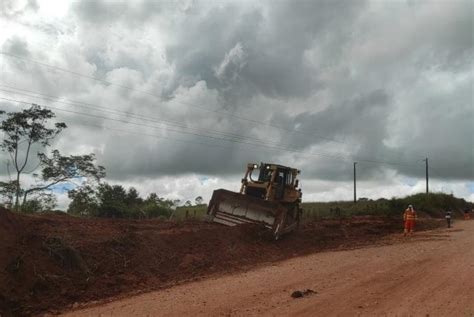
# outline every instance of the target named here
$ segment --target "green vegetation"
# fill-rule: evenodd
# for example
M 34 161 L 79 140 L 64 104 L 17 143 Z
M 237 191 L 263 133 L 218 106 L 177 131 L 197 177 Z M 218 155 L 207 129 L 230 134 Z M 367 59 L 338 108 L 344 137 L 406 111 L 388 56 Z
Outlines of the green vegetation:
M 457 198 L 452 195 L 441 193 L 433 193 L 427 194 L 422 193 L 400 198 L 369 200 L 362 199 L 356 203 L 347 201 L 329 202 L 310 202 L 302 204 L 303 211 L 303 218 L 317 219 L 324 218 L 330 218 L 347 217 L 357 215 L 376 215 L 394 217 L 400 217 L 408 205 L 412 204 L 421 215 L 428 215 L 434 217 L 438 217 L 442 216 L 447 208 L 451 208 L 456 213 L 460 213 L 466 208 L 473 208 L 473 204 L 465 201 L 464 199 Z
M 183 206 L 177 207 L 172 216 L 171 219 L 175 220 L 192 219 L 203 219 L 205 216 L 207 212 L 207 204 L 198 204 L 200 205 L 190 206 Z
M 7 169 L 10 179 L 6 182 L 0 182 L 0 195 L 3 199 L 5 205 L 17 211 L 28 212 L 54 208 L 55 201 L 50 192 L 54 186 L 63 185 L 77 179 L 86 179 L 90 182 L 99 182 L 105 175 L 105 168 L 95 165 L 95 154 L 63 156 L 56 148 L 49 155 L 44 152 L 50 147 L 53 139 L 67 127 L 63 122 L 50 122 L 55 118 L 55 114 L 50 110 L 33 104 L 30 108 L 16 112 L 7 112 L 0 110 L 0 131 L 4 136 L 0 146 L 0 150 L 8 154 Z M 22 176 L 27 173 L 32 175 L 34 179 L 33 185 L 27 186 L 22 182 Z M 10 175 L 10 170 L 13 171 L 13 179 Z M 39 173 L 34 172 L 39 168 Z
M 461 215 L 462 211 L 466 208 L 473 208 L 473 204 L 454 196 L 441 193 L 431 193 L 428 195 L 422 193 L 401 198 L 370 200 L 362 199 L 356 203 L 349 201 L 323 202 L 308 202 L 302 203 L 303 213 L 303 219 L 315 220 L 319 219 L 342 218 L 354 216 L 371 215 L 390 217 L 401 217 L 408 204 L 412 204 L 421 216 L 426 215 L 433 217 L 443 217 L 446 208 L 451 208 L 455 214 Z M 203 219 L 207 211 L 207 204 L 201 204 L 194 206 L 181 206 L 176 208 L 171 217 L 173 220 L 196 219 Z
M 161 198 L 156 193 L 152 193 L 145 199 L 141 198 L 137 190 L 132 187 L 127 190 L 122 185 L 112 185 L 105 183 L 101 183 L 97 187 L 87 186 L 83 186 L 73 190 L 68 193 L 71 202 L 68 209 L 68 213 L 80 216 L 92 217 L 121 218 L 142 219 L 157 218 L 168 219 L 173 211 L 174 203 L 173 201 Z

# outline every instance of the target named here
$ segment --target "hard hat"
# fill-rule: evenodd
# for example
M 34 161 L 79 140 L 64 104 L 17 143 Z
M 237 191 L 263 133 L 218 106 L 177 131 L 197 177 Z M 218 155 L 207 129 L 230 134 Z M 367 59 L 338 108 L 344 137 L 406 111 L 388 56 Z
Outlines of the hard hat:
M 412 205 L 408 205 L 408 208 L 413 208 L 413 206 Z

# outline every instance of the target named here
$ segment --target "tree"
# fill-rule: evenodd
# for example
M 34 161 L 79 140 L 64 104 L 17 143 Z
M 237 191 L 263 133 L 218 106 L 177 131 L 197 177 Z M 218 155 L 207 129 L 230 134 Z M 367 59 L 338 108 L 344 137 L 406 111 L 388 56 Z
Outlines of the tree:
M 38 196 L 34 198 L 27 201 L 26 203 L 22 204 L 22 211 L 28 213 L 39 212 L 52 211 L 57 205 L 57 201 L 56 197 L 52 194 L 51 193 L 41 192 Z
M 128 190 L 124 200 L 124 202 L 127 206 L 131 207 L 135 207 L 140 205 L 143 203 L 143 199 L 140 196 L 138 192 L 135 187 L 130 187 Z
M 173 201 L 161 198 L 155 193 L 151 193 L 145 200 L 141 198 L 137 190 L 132 187 L 127 190 L 122 185 L 112 185 L 105 183 L 101 183 L 97 187 L 85 186 L 70 191 L 68 196 L 72 199 L 68 208 L 68 212 L 83 216 L 92 216 L 118 218 L 154 218 L 159 217 L 168 218 L 172 211 Z
M 155 193 L 151 193 L 144 201 L 141 210 L 147 218 L 151 218 L 162 217 L 166 219 L 171 215 L 172 211 L 171 207 L 173 206 L 173 201 L 161 198 Z
M 127 193 L 124 187 L 120 185 L 111 185 L 104 183 L 99 185 L 97 194 L 97 198 L 99 205 L 98 212 L 98 216 L 102 217 L 119 218 L 125 218 L 129 212 L 127 212 L 127 207 L 125 201 Z
M 197 205 L 201 205 L 203 201 L 203 200 L 202 196 L 197 196 L 195 199 L 196 206 Z
M 95 160 L 94 154 L 84 155 L 80 155 L 62 156 L 58 150 L 52 150 L 52 157 L 48 157 L 43 153 L 38 153 L 41 168 L 42 168 L 39 184 L 23 191 L 23 200 L 22 204 L 26 203 L 27 195 L 36 192 L 40 192 L 49 189 L 53 186 L 77 178 L 87 178 L 87 179 L 99 182 L 105 175 L 105 168 L 101 166 L 95 166 L 94 162 Z
M 0 111 L 0 115 L 6 115 L 6 119 L 1 122 L 0 129 L 4 132 L 5 136 L 3 141 L 0 146 L 5 151 L 10 154 L 10 157 L 16 172 L 15 185 L 15 209 L 19 210 L 19 200 L 22 189 L 20 183 L 21 174 L 24 172 L 29 160 L 32 147 L 37 144 L 45 147 L 50 145 L 50 141 L 66 127 L 66 123 L 56 122 L 53 127 L 47 128 L 46 121 L 55 117 L 54 113 L 50 110 L 44 109 L 37 105 L 33 104 L 30 108 L 19 112 L 6 113 L 5 111 Z M 21 158 L 22 151 L 24 154 Z
M 7 208 L 11 208 L 13 204 L 14 198 L 16 194 L 16 190 L 17 186 L 15 181 L 9 181 L 7 182 L 0 182 L 0 196 L 5 198 L 5 204 Z
M 90 185 L 86 185 L 73 189 L 68 192 L 68 196 L 71 200 L 67 212 L 73 214 L 81 216 L 93 216 L 97 215 L 98 206 L 98 202 L 96 196 L 96 189 Z
M 15 180 L 0 183 L 4 195 L 13 193 L 14 207 L 17 212 L 20 208 L 20 197 L 23 196 L 22 205 L 26 205 L 28 194 L 39 194 L 51 188 L 55 185 L 83 177 L 98 180 L 105 176 L 105 168 L 94 164 L 94 154 L 79 156 L 62 156 L 58 150 L 53 150 L 51 158 L 38 151 L 36 155 L 37 164 L 33 171 L 41 166 L 41 174 L 32 174 L 40 183 L 29 188 L 23 188 L 21 181 L 21 175 L 25 173 L 28 166 L 32 159 L 33 148 L 44 149 L 49 147 L 51 142 L 61 131 L 67 127 L 65 123 L 61 122 L 49 123 L 56 115 L 50 110 L 42 108 L 34 103 L 30 108 L 17 112 L 10 112 L 0 111 L 0 116 L 5 117 L 0 124 L 0 131 L 4 131 L 4 139 L 0 144 L 0 148 L 9 154 L 11 163 L 15 172 Z
M 190 200 L 187 200 L 184 205 L 187 207 L 193 206 L 192 205 L 192 204 Z

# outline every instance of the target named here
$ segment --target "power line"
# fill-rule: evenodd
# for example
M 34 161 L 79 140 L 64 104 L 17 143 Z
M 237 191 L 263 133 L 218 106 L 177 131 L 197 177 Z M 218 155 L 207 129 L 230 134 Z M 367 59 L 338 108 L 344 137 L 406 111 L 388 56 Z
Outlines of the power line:
M 169 131 L 197 136 L 202 137 L 209 138 L 221 141 L 251 145 L 268 148 L 276 149 L 291 152 L 305 153 L 303 151 L 299 151 L 294 149 L 290 149 L 282 147 L 274 147 L 259 143 L 241 142 L 243 141 L 216 137 L 182 131 L 177 130 L 167 129 Z M 42 106 L 45 108 L 53 109 L 58 111 L 76 114 L 106 120 L 114 121 L 144 127 L 158 128 L 155 126 L 145 125 L 141 123 L 132 122 L 125 120 L 112 118 L 75 111 L 63 109 L 51 106 Z M 21 103 L 30 105 L 33 103 L 29 102 L 15 99 L 0 97 L 3 100 Z M 323 156 L 333 158 L 343 158 L 338 156 L 329 154 L 316 153 L 306 154 L 308 155 L 319 156 Z
M 148 127 L 156 129 L 160 127 L 154 126 L 136 122 L 132 122 L 127 120 L 112 118 L 106 116 L 98 115 L 71 110 L 64 109 L 56 107 L 50 106 L 42 106 L 45 108 L 53 109 L 59 111 L 64 112 L 81 115 L 91 117 L 98 119 L 108 120 L 123 123 L 130 124 L 143 127 Z M 188 134 L 196 136 L 210 138 L 218 140 L 229 141 L 237 141 L 233 139 L 222 138 L 208 135 L 206 135 L 178 130 L 171 129 L 167 128 L 167 132 L 168 131 L 179 133 Z M 0 97 L 0 98 L 5 100 L 18 102 L 26 104 L 31 104 L 31 102 L 23 101 L 12 99 Z
M 297 133 L 303 135 L 320 138 L 332 142 L 345 144 L 345 141 L 338 140 L 295 129 L 290 129 L 286 128 L 266 122 L 261 121 L 240 116 L 227 111 L 217 110 L 204 107 L 190 103 L 177 100 L 173 101 L 187 106 L 196 108 L 201 110 L 219 114 L 226 116 L 260 125 L 266 126 L 292 133 Z M 120 84 L 108 81 L 97 77 L 85 75 L 80 73 L 63 68 L 48 64 L 35 60 L 23 57 L 10 53 L 1 51 L 0 54 L 6 56 L 33 63 L 46 67 L 74 75 L 80 77 L 100 82 L 104 84 L 116 86 L 127 90 L 139 92 L 156 98 L 162 101 L 160 96 L 148 91 L 138 89 Z
M 301 153 L 305 153 L 302 151 L 300 151 L 287 145 L 279 145 L 278 143 L 270 142 L 264 140 L 246 137 L 238 135 L 243 140 L 233 137 L 227 138 L 212 136 L 214 135 L 206 135 L 184 131 L 167 128 L 167 131 L 184 134 L 193 135 L 200 137 L 209 138 L 223 141 L 232 142 L 232 141 L 244 144 L 248 144 L 268 147 L 268 145 L 275 145 L 275 148 L 282 149 L 286 151 L 297 151 Z M 142 126 L 149 127 L 154 129 L 158 129 L 159 127 L 154 126 L 141 123 L 133 122 L 126 120 L 112 118 L 104 116 L 96 115 L 70 110 L 60 108 L 51 106 L 44 106 L 42 107 L 53 109 L 60 111 L 92 117 L 100 119 L 114 121 L 138 126 Z M 18 99 L 0 98 L 5 100 L 12 101 L 20 102 L 26 104 L 31 104 L 31 102 L 16 100 Z M 328 154 L 318 153 L 319 156 L 336 157 L 336 155 L 332 154 Z M 18 93 L 1 89 L 0 91 L 6 91 L 12 93 Z M 241 141 L 252 141 L 258 143 L 244 142 Z M 21 95 L 31 96 L 31 95 L 20 93 Z M 98 109 L 92 108 L 94 110 L 100 112 Z
M 60 97 L 48 95 L 28 90 L 15 88 L 10 86 L 0 84 L 0 86 L 12 89 L 30 92 L 42 96 L 36 96 L 20 92 L 2 89 L 0 87 L 0 91 L 26 96 L 39 99 L 47 100 L 68 105 L 76 106 L 99 112 L 111 113 L 117 115 L 127 116 L 127 118 L 132 118 L 149 122 L 174 126 L 193 131 L 202 131 L 218 134 L 232 138 L 270 143 L 277 144 L 277 142 L 271 140 L 269 141 L 243 135 L 210 129 L 190 127 L 178 121 L 163 119 L 159 119 L 155 117 L 147 117 L 130 112 L 117 110 L 109 107 L 99 106 L 94 104 L 71 100 L 62 98 L 69 101 L 62 101 Z
M 358 161 L 380 164 L 392 165 L 407 166 L 415 166 L 411 164 L 397 162 L 380 161 L 372 159 L 336 155 L 324 153 L 307 153 L 303 151 L 276 146 L 269 146 L 265 144 L 253 143 L 247 142 L 243 142 L 239 140 L 234 140 L 209 136 L 175 130 L 171 132 L 174 132 L 195 135 L 195 136 L 204 137 L 227 142 L 245 144 L 243 145 L 248 145 L 283 151 L 293 153 L 298 153 L 302 154 L 306 156 L 320 156 L 329 158 L 342 160 L 346 161 L 352 159 L 357 158 Z M 88 113 L 84 113 L 76 111 L 67 110 L 55 107 L 47 106 L 43 106 L 46 108 L 54 109 L 59 111 L 87 116 L 105 120 L 109 120 L 119 122 L 135 125 L 142 126 L 147 126 L 135 122 L 131 122 L 124 120 L 110 118 L 102 116 L 93 115 Z M 31 105 L 31 102 L 26 101 L 8 98 L 0 97 L 0 99 L 8 101 Z M 209 145 L 207 142 L 202 145 Z M 195 143 L 193 142 L 187 142 L 190 143 Z M 157 127 L 151 126 L 153 128 Z
M 174 138 L 167 136 L 152 134 L 140 132 L 121 129 L 113 128 L 105 126 L 88 123 L 81 122 L 77 124 L 85 126 L 97 128 L 102 129 L 129 134 L 136 135 L 144 136 L 162 139 L 175 142 L 175 141 L 184 143 L 192 145 L 201 145 L 214 147 L 218 147 L 227 149 L 231 149 L 233 147 L 215 143 L 210 143 L 191 141 Z M 18 101 L 0 97 L 0 99 L 22 103 L 30 105 L 29 102 Z M 245 143 L 243 144 L 253 146 L 259 147 L 261 145 L 257 145 Z M 239 145 L 241 144 L 236 144 Z
M 276 142 L 269 142 L 265 140 L 247 137 L 239 135 L 231 134 L 231 138 L 233 139 L 237 136 L 244 141 L 247 140 L 255 142 L 266 145 L 273 145 L 281 147 L 287 149 L 298 150 L 288 145 L 281 145 Z M 0 89 L 0 91 L 5 91 L 9 93 L 19 94 L 36 98 L 42 98 L 40 97 L 34 96 L 22 93 L 14 92 L 8 90 Z M 107 117 L 100 116 L 101 119 L 117 121 L 119 119 L 114 119 Z M 72 111 L 59 108 L 49 106 L 50 108 L 59 110 L 60 111 L 67 111 L 71 112 Z M 179 133 L 190 134 L 188 132 L 183 132 L 171 129 L 167 129 L 170 131 Z M 192 133 L 191 134 L 211 138 L 216 138 L 213 136 L 205 136 L 200 134 Z M 96 107 L 88 107 L 95 111 L 100 111 L 95 108 L 102 108 L 99 106 L 95 105 Z M 140 124 L 140 126 L 146 126 L 154 128 L 158 127 Z M 122 120 L 120 122 L 128 123 L 130 121 Z M 124 112 L 129 116 L 133 113 Z M 87 115 L 85 114 L 77 112 L 72 113 Z M 187 126 L 180 125 L 181 127 L 188 128 Z M 122 111 L 111 110 L 114 112 L 120 112 Z M 145 118 L 145 121 L 151 121 L 147 118 Z M 218 131 L 214 131 L 222 134 L 223 132 Z M 329 155 L 334 156 L 334 154 L 324 154 Z M 136 125 L 138 123 L 130 123 Z M 102 107 L 108 109 L 112 108 Z M 201 129 L 194 129 L 197 130 L 203 130 Z M 61 102 L 60 100 L 55 102 Z M 5 85 L 0 85 L 1 86 L 7 86 Z M 63 102 L 61 103 L 70 104 Z M 91 104 L 85 104 L 88 105 L 93 105 Z
M 443 174 L 442 172 L 437 169 L 439 168 L 435 168 L 430 165 L 429 166 L 429 170 L 432 170 L 430 171 L 435 172 L 433 173 L 441 178 L 443 177 L 442 174 Z
M 87 123 L 80 123 L 78 124 L 104 129 L 132 134 L 147 136 L 169 140 L 181 142 L 194 145 L 198 144 L 200 145 L 221 147 L 231 149 L 232 147 L 214 143 L 207 143 L 192 141 L 183 140 L 160 135 L 152 134 L 148 134 L 140 132 L 119 129 L 106 127 Z M 294 150 L 277 147 L 273 147 L 260 144 L 251 143 L 234 141 L 226 139 L 221 139 L 224 141 L 235 143 L 257 147 L 261 149 L 263 147 L 271 151 L 276 152 L 276 150 L 280 151 L 284 151 L 294 153 Z M 337 158 L 337 157 L 319 153 L 305 153 L 301 151 L 297 151 L 303 153 L 302 157 L 308 157 L 323 156 L 333 158 Z M 54 107 L 46 106 L 42 106 L 45 108 L 49 108 L 54 109 L 60 111 L 72 113 L 79 114 L 92 117 L 98 117 L 89 114 L 70 111 Z M 10 101 L 16 102 L 24 104 L 31 105 L 31 103 L 29 102 L 18 100 L 8 98 L 0 97 L 0 99 Z M 103 117 L 99 117 L 102 119 L 116 121 L 116 120 Z

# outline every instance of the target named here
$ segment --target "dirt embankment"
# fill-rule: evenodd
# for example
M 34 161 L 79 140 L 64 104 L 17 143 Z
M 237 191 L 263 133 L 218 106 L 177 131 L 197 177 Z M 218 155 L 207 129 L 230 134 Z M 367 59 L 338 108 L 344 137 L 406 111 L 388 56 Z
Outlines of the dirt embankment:
M 252 270 L 203 279 L 169 288 L 115 300 L 107 303 L 91 304 L 76 310 L 66 312 L 63 316 L 72 317 L 103 316 L 123 317 L 144 316 L 193 316 L 197 317 L 218 316 L 365 316 L 428 316 L 432 317 L 459 316 L 474 316 L 474 281 L 471 277 L 474 269 L 474 221 L 459 221 L 452 230 L 446 228 L 420 232 L 408 238 L 395 234 L 382 238 L 384 243 L 356 249 L 336 252 L 321 252 L 260 266 Z
M 351 248 L 372 243 L 385 235 L 402 230 L 400 220 L 369 217 L 362 217 L 343 220 L 329 220 L 304 224 L 298 232 L 276 242 L 254 227 L 238 227 L 230 228 L 202 222 L 182 222 L 178 223 L 149 220 L 82 219 L 63 215 L 19 215 L 0 209 L 0 312 L 2 316 L 35 314 L 43 312 L 54 312 L 65 308 L 77 302 L 88 302 L 121 294 L 133 293 L 157 289 L 212 274 L 252 268 L 256 264 L 281 260 L 296 256 L 329 249 Z M 440 221 L 420 221 L 419 230 L 438 227 Z

